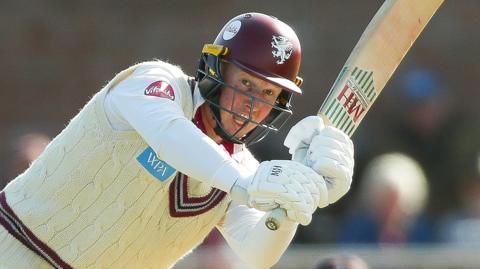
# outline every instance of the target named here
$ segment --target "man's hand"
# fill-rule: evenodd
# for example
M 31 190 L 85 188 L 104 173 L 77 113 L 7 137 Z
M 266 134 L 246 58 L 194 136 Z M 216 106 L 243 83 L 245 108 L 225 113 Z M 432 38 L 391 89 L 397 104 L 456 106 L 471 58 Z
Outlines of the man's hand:
M 237 181 L 232 188 L 231 193 L 232 200 L 242 203 L 262 211 L 269 211 L 278 207 L 285 209 L 289 218 L 303 225 L 309 225 L 313 213 L 317 207 L 324 207 L 329 204 L 326 183 L 322 176 L 318 174 L 310 168 L 303 165 L 297 162 L 285 160 L 274 160 L 261 163 L 255 174 L 246 180 Z
M 329 203 L 334 203 L 347 193 L 350 187 L 353 175 L 354 161 L 354 150 L 352 141 L 349 137 L 337 128 L 330 126 L 325 127 L 322 119 L 317 116 L 311 116 L 302 120 L 293 127 L 288 134 L 284 143 L 288 148 L 293 160 L 300 162 L 311 168 L 325 178 L 328 189 L 328 199 Z

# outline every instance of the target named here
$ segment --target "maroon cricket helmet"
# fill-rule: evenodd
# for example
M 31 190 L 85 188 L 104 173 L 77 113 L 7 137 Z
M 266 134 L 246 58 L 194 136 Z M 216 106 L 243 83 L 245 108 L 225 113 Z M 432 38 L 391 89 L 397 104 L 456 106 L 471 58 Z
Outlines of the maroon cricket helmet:
M 274 17 L 259 13 L 246 13 L 235 17 L 226 24 L 215 39 L 214 44 L 224 46 L 227 50 L 223 58 L 234 63 L 241 68 L 250 73 L 280 86 L 285 89 L 295 93 L 301 94 L 302 92 L 299 87 L 302 81 L 298 76 L 301 60 L 301 47 L 297 35 L 291 27 Z
M 271 131 L 278 131 L 292 113 L 290 102 L 292 95 L 302 93 L 300 87 L 302 80 L 298 75 L 301 59 L 301 50 L 299 41 L 294 31 L 286 24 L 274 17 L 258 13 L 246 13 L 233 18 L 225 25 L 217 36 L 213 44 L 204 45 L 197 72 L 196 80 L 201 94 L 212 110 L 216 123 L 215 132 L 223 138 L 228 141 L 250 145 L 261 140 Z M 246 72 L 277 85 L 283 89 L 272 108 L 270 114 L 260 122 L 256 122 L 251 118 L 245 118 L 244 128 L 249 122 L 258 125 L 255 129 L 239 139 L 236 135 L 241 129 L 233 134 L 229 134 L 223 128 L 220 112 L 222 110 L 239 117 L 244 117 L 220 105 L 219 100 L 223 87 L 233 88 L 224 82 L 222 74 L 222 66 L 225 62 L 233 64 Z M 241 93 L 249 96 L 251 111 L 257 102 L 262 102 L 257 98 L 247 93 Z

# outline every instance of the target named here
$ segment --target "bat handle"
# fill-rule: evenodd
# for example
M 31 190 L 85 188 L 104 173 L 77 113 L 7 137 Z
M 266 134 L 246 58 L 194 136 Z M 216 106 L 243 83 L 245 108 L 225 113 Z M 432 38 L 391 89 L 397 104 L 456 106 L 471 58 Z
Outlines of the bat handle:
M 265 219 L 265 224 L 267 228 L 273 231 L 278 230 L 286 217 L 287 217 L 286 211 L 284 209 L 280 208 L 277 208 L 268 213 L 269 214 L 266 220 Z

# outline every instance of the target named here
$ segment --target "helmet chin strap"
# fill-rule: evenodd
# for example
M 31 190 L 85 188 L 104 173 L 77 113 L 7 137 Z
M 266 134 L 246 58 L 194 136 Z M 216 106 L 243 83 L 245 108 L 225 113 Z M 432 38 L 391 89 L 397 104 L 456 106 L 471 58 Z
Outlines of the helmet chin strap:
M 235 135 L 248 123 L 246 123 L 238 130 L 233 134 L 228 134 L 226 130 L 223 128 L 223 124 L 221 122 L 220 107 L 219 109 L 220 100 L 220 96 L 222 92 L 222 84 L 214 79 L 210 73 L 204 71 L 207 66 L 214 66 L 216 70 L 214 74 L 219 77 L 218 79 L 222 79 L 219 71 L 220 69 L 220 61 L 218 57 L 209 55 L 211 56 L 207 57 L 202 56 L 200 60 L 199 67 L 197 71 L 198 86 L 202 95 L 207 103 L 209 108 L 213 115 L 215 122 L 214 132 L 224 140 L 230 142 L 238 144 L 243 144 L 245 141 L 242 139 L 236 138 Z M 213 62 L 208 65 L 205 63 L 209 60 Z
M 215 105 L 211 102 L 208 102 L 208 106 L 209 108 L 212 112 L 216 125 L 214 128 L 214 132 L 224 140 L 227 141 L 238 144 L 241 144 L 245 142 L 241 139 L 237 138 L 234 136 L 242 129 L 246 126 L 247 123 L 243 123 L 245 124 L 238 130 L 233 134 L 229 134 L 224 130 L 223 125 L 221 122 L 220 109 Z M 219 100 L 221 92 L 217 94 L 216 95 L 212 101 L 219 104 Z

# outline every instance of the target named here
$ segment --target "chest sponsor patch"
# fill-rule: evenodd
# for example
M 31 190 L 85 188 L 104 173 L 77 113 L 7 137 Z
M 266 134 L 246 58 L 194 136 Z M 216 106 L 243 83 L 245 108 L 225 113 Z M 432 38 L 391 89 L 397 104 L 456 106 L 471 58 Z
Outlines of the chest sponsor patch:
M 174 91 L 170 84 L 164 81 L 157 81 L 152 83 L 145 89 L 144 94 L 149 96 L 153 96 L 165 98 L 169 99 L 173 101 L 175 97 Z
M 176 170 L 171 166 L 164 161 L 158 158 L 158 157 L 154 151 L 151 147 L 147 147 L 139 156 L 138 154 L 137 160 L 150 174 L 159 180 L 163 182 L 172 176 Z

